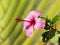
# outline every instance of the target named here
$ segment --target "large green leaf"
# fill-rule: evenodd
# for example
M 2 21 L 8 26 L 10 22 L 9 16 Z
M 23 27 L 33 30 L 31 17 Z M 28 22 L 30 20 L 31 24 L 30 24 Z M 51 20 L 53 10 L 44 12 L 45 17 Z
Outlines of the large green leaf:
M 57 22 L 60 18 L 60 15 L 56 15 L 52 20 L 52 22 L 53 24 Z

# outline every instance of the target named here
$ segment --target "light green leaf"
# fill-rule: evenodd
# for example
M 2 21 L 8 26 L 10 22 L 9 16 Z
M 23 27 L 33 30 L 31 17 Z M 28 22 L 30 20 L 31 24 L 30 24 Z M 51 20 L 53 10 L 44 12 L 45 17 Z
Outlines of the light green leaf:
M 53 16 L 52 22 L 53 24 L 57 22 L 60 18 L 59 14 L 58 16 L 57 14 L 54 18 Z
M 55 35 L 50 41 L 53 43 L 57 43 L 58 41 L 58 35 L 56 33 Z

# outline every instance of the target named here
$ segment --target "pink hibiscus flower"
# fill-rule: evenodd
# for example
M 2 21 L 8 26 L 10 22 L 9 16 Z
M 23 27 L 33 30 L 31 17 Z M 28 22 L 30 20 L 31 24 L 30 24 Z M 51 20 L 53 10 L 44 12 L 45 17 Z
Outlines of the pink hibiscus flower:
M 34 32 L 34 28 L 38 30 L 40 30 L 44 28 L 45 26 L 45 20 L 44 20 L 40 18 L 37 17 L 41 15 L 41 12 L 36 10 L 34 10 L 30 12 L 25 19 L 25 20 L 18 18 L 15 20 L 20 21 L 24 21 L 24 22 L 23 30 L 26 30 L 26 36 L 32 37 L 30 36 L 32 36 Z

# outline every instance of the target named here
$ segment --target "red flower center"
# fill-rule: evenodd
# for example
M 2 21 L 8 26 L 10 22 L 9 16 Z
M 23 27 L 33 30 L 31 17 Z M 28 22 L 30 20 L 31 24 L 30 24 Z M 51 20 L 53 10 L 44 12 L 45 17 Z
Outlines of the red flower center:
M 31 26 L 32 24 L 35 25 L 35 20 L 33 18 L 30 22 Z

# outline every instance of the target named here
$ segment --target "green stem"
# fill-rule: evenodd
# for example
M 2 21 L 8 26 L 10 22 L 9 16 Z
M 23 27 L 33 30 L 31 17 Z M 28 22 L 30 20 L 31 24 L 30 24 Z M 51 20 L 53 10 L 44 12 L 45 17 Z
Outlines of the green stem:
M 1 33 L 1 37 L 4 39 L 8 37 L 9 33 L 10 34 L 17 23 L 16 18 L 21 16 L 21 13 L 24 8 L 26 5 L 28 1 L 29 0 L 22 1 L 24 0 L 21 0 L 20 4 L 19 5 L 13 18 L 7 28 Z M 21 5 L 22 4 L 24 5 Z
M 5 10 L 4 10 L 1 2 L 3 1 L 0 1 L 0 22 L 3 16 L 4 16 Z
M 56 0 L 50 7 L 50 8 L 45 15 L 47 16 L 48 14 L 48 18 L 51 19 L 60 12 L 60 2 L 59 4 L 60 0 Z
M 37 10 L 43 11 L 47 9 L 49 7 L 50 7 L 52 1 L 53 4 L 52 0 L 42 0 L 40 4 L 39 6 L 38 4 Z
M 22 32 L 18 37 L 16 40 L 13 44 L 14 45 L 18 45 L 23 43 L 24 41 L 25 39 L 26 41 L 27 36 L 26 38 L 26 33 L 24 32 Z
M 2 0 L 2 5 L 5 11 L 6 10 L 7 12 L 7 8 L 8 9 L 10 5 L 12 0 Z
M 20 24 L 16 26 L 16 28 L 15 28 L 13 33 L 11 34 L 10 35 L 5 41 L 2 41 L 4 42 L 0 45 L 7 45 L 8 43 L 8 45 L 12 44 L 14 40 L 15 40 L 17 35 L 20 34 L 21 30 L 21 28 L 22 22 L 21 24 L 19 23 L 17 24 Z
M 3 19 L 1 20 L 0 25 L 2 28 L 5 28 L 9 23 L 12 18 L 15 11 L 18 5 L 19 0 L 12 0 L 11 5 L 10 4 L 9 8 L 6 13 Z

